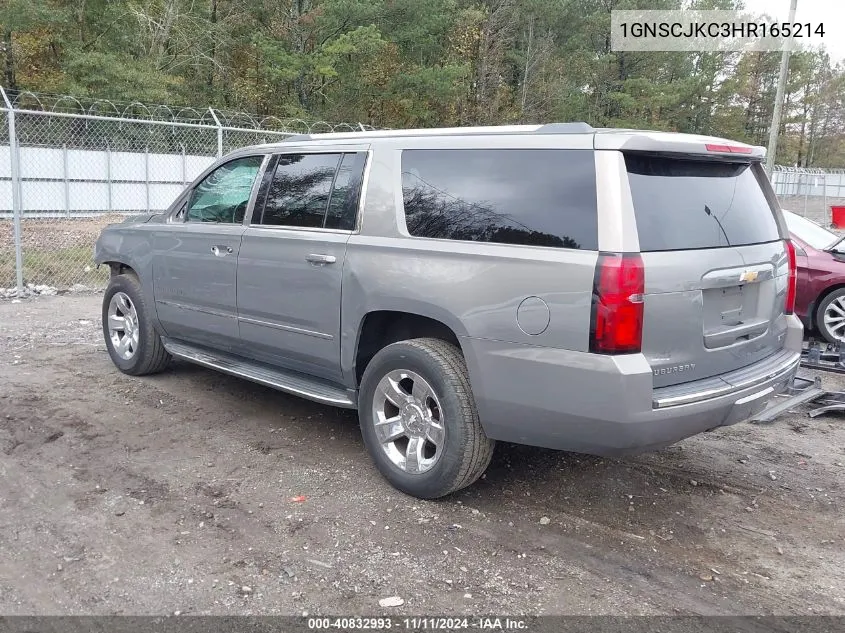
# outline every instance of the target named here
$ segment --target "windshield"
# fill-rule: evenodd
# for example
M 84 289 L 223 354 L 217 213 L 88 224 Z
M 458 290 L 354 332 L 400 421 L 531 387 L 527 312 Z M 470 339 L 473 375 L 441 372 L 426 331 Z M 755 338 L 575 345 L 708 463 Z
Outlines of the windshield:
M 787 210 L 782 210 L 789 232 L 808 245 L 818 250 L 822 250 L 832 247 L 840 238 L 838 236 L 812 221 Z

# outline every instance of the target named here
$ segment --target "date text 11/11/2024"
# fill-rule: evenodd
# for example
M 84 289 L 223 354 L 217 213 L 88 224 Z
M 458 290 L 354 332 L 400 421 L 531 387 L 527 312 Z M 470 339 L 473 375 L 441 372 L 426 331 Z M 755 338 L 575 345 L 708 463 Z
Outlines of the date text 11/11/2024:
M 524 620 L 516 618 L 506 617 L 406 617 L 399 618 L 382 617 L 308 617 L 307 622 L 308 630 L 387 630 L 394 629 L 414 631 L 483 630 L 489 630 L 494 631 L 501 630 L 526 631 L 529 624 Z

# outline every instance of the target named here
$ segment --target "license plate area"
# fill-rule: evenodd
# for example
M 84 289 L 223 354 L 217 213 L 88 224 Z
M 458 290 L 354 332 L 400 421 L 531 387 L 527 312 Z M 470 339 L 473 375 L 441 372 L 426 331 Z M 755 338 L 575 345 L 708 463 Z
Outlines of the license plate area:
M 729 286 L 703 290 L 703 334 L 705 349 L 715 349 L 750 341 L 764 334 L 767 329 L 768 319 L 759 314 L 760 284 L 749 284 L 747 285 Z
M 703 290 L 704 318 L 704 330 L 710 330 L 738 325 L 749 319 L 758 319 L 758 311 L 759 285 L 741 285 Z

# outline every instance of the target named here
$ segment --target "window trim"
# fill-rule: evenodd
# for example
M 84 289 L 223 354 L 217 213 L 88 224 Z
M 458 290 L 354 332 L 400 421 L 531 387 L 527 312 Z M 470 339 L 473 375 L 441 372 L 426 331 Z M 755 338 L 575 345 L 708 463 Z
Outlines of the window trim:
M 168 216 L 167 222 L 178 225 L 199 224 L 204 224 L 208 226 L 233 226 L 244 225 L 247 218 L 251 217 L 260 182 L 267 164 L 269 154 L 260 152 L 236 156 L 224 162 L 214 163 L 195 180 L 177 199 L 174 207 Z M 212 223 L 188 222 L 188 206 L 195 190 L 207 178 L 218 169 L 235 161 L 260 156 L 262 160 L 253 183 L 244 216 L 244 220 L 240 223 Z M 178 214 L 184 209 L 185 213 L 181 220 L 177 219 Z
M 366 194 L 372 160 L 372 149 L 355 149 L 334 146 L 330 148 L 314 147 L 287 150 L 268 154 L 277 164 L 277 158 L 284 155 L 299 154 L 341 154 L 332 182 L 329 201 L 326 206 L 326 214 L 334 191 L 334 186 L 342 159 L 342 154 L 363 154 L 365 161 L 356 213 L 355 223 L 353 229 L 337 229 L 321 227 L 307 227 L 291 225 L 265 225 L 260 223 L 260 216 L 257 223 L 253 213 L 248 214 L 249 221 L 246 226 L 252 229 L 298 231 L 309 232 L 343 234 L 351 235 L 360 233 Z M 275 176 L 275 167 L 272 175 Z M 264 208 L 262 204 L 262 217 Z
M 260 176 L 257 180 L 257 187 L 255 193 L 255 198 L 248 213 L 245 217 L 243 222 L 246 227 L 251 225 L 259 204 L 261 205 L 261 211 L 259 216 L 263 216 L 264 206 L 266 203 L 267 191 L 264 192 L 263 198 L 259 200 L 259 195 L 261 192 L 261 188 L 264 184 L 265 180 L 269 176 L 271 182 L 275 172 L 279 154 L 271 153 L 267 153 L 265 157 Z
M 334 229 L 329 227 L 325 227 L 328 219 L 328 210 L 331 203 L 331 197 L 327 206 L 327 213 L 324 221 L 324 229 L 349 233 L 359 233 L 362 219 L 366 193 L 366 183 L 368 180 L 371 161 L 369 151 L 363 151 L 343 152 L 343 155 L 338 165 L 338 171 L 333 185 L 332 198 L 334 193 L 334 187 L 337 177 L 340 173 L 340 168 L 343 164 L 346 155 L 353 155 L 353 164 L 355 167 L 362 158 L 364 162 L 362 166 L 360 180 L 356 183 L 354 191 L 347 193 L 347 197 L 351 193 L 357 196 L 357 201 L 354 206 L 355 215 L 352 229 Z M 344 207 L 348 201 L 344 200 Z
M 430 147 L 420 148 L 409 146 L 395 149 L 394 174 L 394 197 L 396 208 L 396 224 L 398 232 L 405 238 L 412 240 L 443 243 L 490 246 L 501 248 L 540 249 L 551 252 L 592 253 L 597 253 L 599 249 L 578 248 L 524 244 L 516 244 L 505 242 L 490 242 L 430 237 L 411 235 L 407 227 L 407 220 L 405 212 L 402 171 L 402 155 L 404 151 L 411 151 L 422 149 L 435 151 L 487 149 L 491 151 L 526 150 L 550 150 L 581 151 L 593 153 L 597 153 L 591 149 L 547 147 L 542 148 L 515 146 L 489 148 L 485 147 Z M 599 187 L 598 170 L 594 170 L 596 191 Z M 597 243 L 599 236 L 599 210 L 597 201 Z

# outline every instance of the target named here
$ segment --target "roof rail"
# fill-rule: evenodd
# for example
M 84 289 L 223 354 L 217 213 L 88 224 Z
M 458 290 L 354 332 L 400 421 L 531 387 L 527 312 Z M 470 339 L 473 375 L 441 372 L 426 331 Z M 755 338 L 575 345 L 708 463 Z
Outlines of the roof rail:
M 455 135 L 463 134 L 472 135 L 503 133 L 507 134 L 514 133 L 549 134 L 587 134 L 596 132 L 595 128 L 584 122 L 559 122 L 542 125 L 533 130 L 517 130 L 507 129 L 515 126 L 468 127 L 465 132 L 461 127 L 439 130 Z M 323 136 L 322 134 L 315 135 L 309 133 L 293 135 L 285 138 L 283 142 L 300 142 L 314 140 Z M 367 131 L 346 133 L 336 133 L 329 136 L 336 138 L 347 135 L 364 135 Z M 403 137 L 403 130 L 389 130 L 388 136 Z M 410 134 L 416 136 L 423 130 L 410 130 Z M 431 131 L 436 134 L 439 129 L 435 128 Z M 531 126 L 520 126 L 530 128 Z
M 295 142 L 312 140 L 312 134 L 296 134 L 283 138 L 283 142 L 295 141 Z
M 569 134 L 590 133 L 595 132 L 594 128 L 585 122 L 568 122 L 564 123 L 551 123 L 543 125 L 534 132 L 537 134 Z

